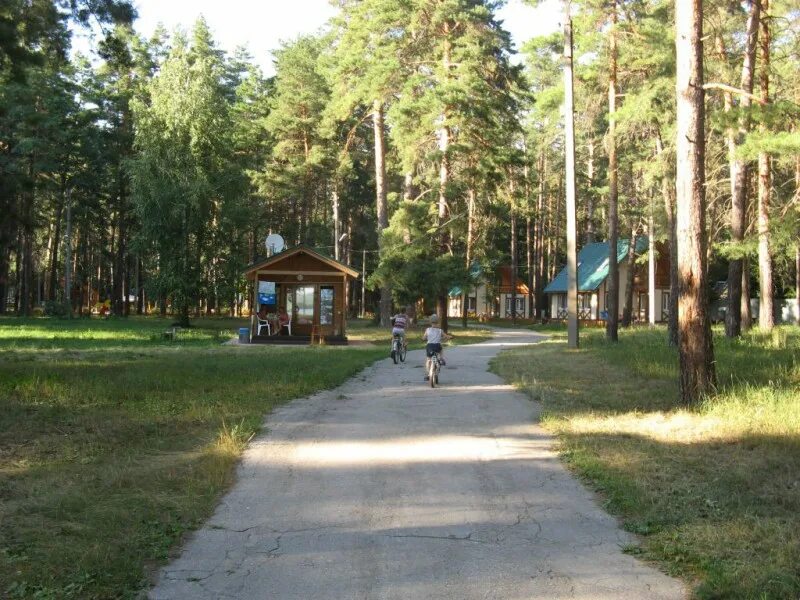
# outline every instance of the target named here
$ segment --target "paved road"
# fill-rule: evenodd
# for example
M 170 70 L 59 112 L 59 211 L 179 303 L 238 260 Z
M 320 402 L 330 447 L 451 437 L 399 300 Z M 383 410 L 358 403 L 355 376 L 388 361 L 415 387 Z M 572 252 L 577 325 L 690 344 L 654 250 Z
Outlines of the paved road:
M 504 331 L 485 344 L 447 349 L 449 364 L 441 374 L 442 385 L 433 391 L 423 382 L 422 351 L 410 352 L 405 366 L 381 361 L 338 389 L 290 403 L 268 416 L 267 429 L 249 448 L 240 467 L 238 481 L 206 526 L 189 541 L 181 556 L 161 572 L 158 585 L 150 591 L 152 599 L 502 599 L 609 598 L 676 599 L 686 597 L 683 585 L 621 552 L 621 546 L 635 541 L 596 505 L 592 495 L 569 475 L 552 449 L 552 438 L 536 424 L 538 406 L 487 371 L 487 361 L 505 346 L 539 341 L 531 332 Z

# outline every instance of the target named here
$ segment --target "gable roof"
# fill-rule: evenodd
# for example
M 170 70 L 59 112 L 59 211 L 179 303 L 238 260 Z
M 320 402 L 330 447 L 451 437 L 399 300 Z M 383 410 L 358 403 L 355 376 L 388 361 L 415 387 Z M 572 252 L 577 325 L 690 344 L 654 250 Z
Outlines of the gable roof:
M 608 242 L 597 242 L 583 247 L 578 256 L 578 292 L 588 292 L 597 290 L 608 275 L 609 269 L 609 249 Z M 557 275 L 545 288 L 544 293 L 566 293 L 568 280 L 566 266 Z M 629 245 L 629 239 L 618 240 L 617 249 L 617 263 L 622 262 L 626 257 Z M 643 252 L 647 247 L 648 241 L 647 236 L 638 236 L 636 243 L 636 252 Z
M 328 257 L 309 247 L 303 245 L 299 245 L 292 248 L 284 250 L 267 258 L 252 264 L 245 268 L 244 273 L 247 279 L 251 279 L 257 271 L 266 269 L 292 256 L 299 254 L 305 254 L 330 266 L 337 270 L 354 278 L 359 276 L 358 272 L 350 267 L 332 258 Z

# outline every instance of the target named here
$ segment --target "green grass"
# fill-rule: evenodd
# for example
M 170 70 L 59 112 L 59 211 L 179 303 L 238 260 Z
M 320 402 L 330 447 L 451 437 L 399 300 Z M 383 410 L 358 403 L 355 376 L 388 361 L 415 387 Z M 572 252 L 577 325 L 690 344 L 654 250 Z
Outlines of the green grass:
M 146 346 L 150 347 L 169 346 L 171 342 L 164 339 L 164 332 L 172 326 L 174 319 L 154 317 L 131 317 L 125 318 L 85 318 L 69 320 L 64 319 L 0 317 L 0 351 L 37 352 L 43 350 L 66 351 L 70 350 L 115 349 Z M 192 328 L 180 330 L 178 340 L 182 346 L 215 345 L 234 336 L 237 329 L 250 323 L 247 319 L 215 318 L 211 319 L 196 319 L 192 321 Z
M 605 342 L 602 331 L 583 330 L 580 350 L 570 352 L 560 340 L 505 352 L 492 365 L 496 371 L 543 403 L 543 424 L 559 436 L 560 449 L 570 466 L 597 490 L 610 511 L 622 517 L 626 529 L 642 536 L 642 546 L 628 550 L 662 565 L 665 570 L 689 580 L 697 598 L 800 598 L 800 329 L 781 328 L 766 336 L 755 331 L 733 342 L 716 333 L 715 347 L 720 386 L 718 395 L 692 410 L 677 406 L 677 353 L 666 345 L 664 329 L 623 331 L 619 345 Z
M 234 466 L 247 441 L 259 430 L 264 414 L 279 403 L 336 385 L 386 353 L 376 348 L 296 347 L 221 347 L 218 340 L 231 337 L 238 322 L 198 320 L 199 327 L 181 334 L 177 343 L 161 339 L 166 322 L 148 319 L 72 321 L 1 319 L 0 324 L 0 598 L 134 598 L 146 582 L 147 569 L 164 562 L 185 533 L 201 524 L 210 514 L 219 497 L 232 481 Z

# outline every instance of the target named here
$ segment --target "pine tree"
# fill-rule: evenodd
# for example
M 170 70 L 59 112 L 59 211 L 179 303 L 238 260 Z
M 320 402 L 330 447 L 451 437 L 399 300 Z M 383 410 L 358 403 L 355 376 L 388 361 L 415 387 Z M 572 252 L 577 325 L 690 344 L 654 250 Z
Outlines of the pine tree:
M 694 404 L 714 389 L 716 382 L 707 295 L 705 187 L 705 121 L 703 79 L 703 43 L 702 0 L 676 0 L 677 113 L 676 142 L 677 167 L 676 180 L 678 254 L 680 281 L 679 321 L 680 390 L 682 400 L 688 404 Z

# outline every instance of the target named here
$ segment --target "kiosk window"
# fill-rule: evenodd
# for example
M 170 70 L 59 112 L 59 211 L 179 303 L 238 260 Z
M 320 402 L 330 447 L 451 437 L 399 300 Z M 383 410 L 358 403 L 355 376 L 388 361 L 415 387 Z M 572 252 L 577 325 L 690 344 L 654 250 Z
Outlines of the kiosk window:
M 334 321 L 334 287 L 320 287 L 320 325 L 332 325 Z

